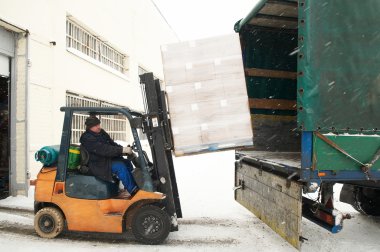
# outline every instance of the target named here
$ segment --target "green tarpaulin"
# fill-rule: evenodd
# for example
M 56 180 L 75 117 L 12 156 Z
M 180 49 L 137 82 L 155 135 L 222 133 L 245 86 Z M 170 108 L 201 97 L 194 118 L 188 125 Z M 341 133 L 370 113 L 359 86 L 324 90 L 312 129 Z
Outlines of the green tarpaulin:
M 304 130 L 315 130 L 319 128 L 329 130 L 333 127 L 338 130 L 347 130 L 351 131 L 380 129 L 380 17 L 379 13 L 380 7 L 380 1 L 376 0 L 357 1 L 337 0 L 325 0 L 323 1 L 301 1 L 305 4 L 299 6 L 299 50 L 298 70 L 299 74 L 298 81 L 298 123 L 303 126 Z

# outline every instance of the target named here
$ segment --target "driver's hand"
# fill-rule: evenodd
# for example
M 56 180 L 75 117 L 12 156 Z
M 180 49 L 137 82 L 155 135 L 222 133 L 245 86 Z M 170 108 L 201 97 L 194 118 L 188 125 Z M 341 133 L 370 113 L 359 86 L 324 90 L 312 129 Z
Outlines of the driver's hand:
M 128 155 L 130 155 L 134 152 L 132 152 L 132 148 L 129 146 L 127 147 L 123 147 L 122 153 L 124 153 Z

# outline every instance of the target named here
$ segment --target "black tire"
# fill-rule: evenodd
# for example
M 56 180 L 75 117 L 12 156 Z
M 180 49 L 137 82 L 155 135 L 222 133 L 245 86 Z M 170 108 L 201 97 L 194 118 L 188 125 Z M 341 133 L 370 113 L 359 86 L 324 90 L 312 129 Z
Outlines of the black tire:
M 353 207 L 359 212 L 365 215 L 380 216 L 380 190 L 373 189 L 369 188 L 357 188 L 355 194 L 355 204 L 353 204 Z
M 45 238 L 51 239 L 56 237 L 57 236 L 63 231 L 64 225 L 64 219 L 63 215 L 60 210 L 50 207 L 45 207 L 38 211 L 34 219 L 34 226 L 37 233 L 40 237 Z
M 159 244 L 163 242 L 167 237 L 170 233 L 171 225 L 170 219 L 167 213 L 160 208 L 156 206 L 152 205 L 146 205 L 139 208 L 133 217 L 132 222 L 132 232 L 137 241 L 141 243 L 152 245 Z

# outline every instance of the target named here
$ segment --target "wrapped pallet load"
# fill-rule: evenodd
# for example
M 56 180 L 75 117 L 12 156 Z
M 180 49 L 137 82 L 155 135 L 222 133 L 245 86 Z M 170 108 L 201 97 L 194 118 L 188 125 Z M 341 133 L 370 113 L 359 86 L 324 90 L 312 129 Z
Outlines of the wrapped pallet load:
M 165 82 L 170 114 L 176 156 L 220 150 L 252 145 L 252 132 L 249 105 L 244 74 L 239 37 L 235 34 L 194 41 L 165 45 L 161 48 L 164 66 Z

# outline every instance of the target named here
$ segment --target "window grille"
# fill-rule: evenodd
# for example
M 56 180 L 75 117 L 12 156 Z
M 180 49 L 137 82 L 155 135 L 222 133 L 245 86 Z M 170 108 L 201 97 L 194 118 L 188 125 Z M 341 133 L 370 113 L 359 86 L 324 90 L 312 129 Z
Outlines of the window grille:
M 129 127 L 128 121 L 124 115 L 104 115 L 100 118 L 102 118 L 102 127 L 108 132 L 112 139 L 116 140 L 116 139 L 124 141 L 128 140 L 127 139 L 127 133 L 126 129 L 128 125 Z M 101 107 L 122 107 L 109 103 L 105 102 L 101 102 Z
M 101 125 L 104 130 L 108 133 L 113 140 L 117 140 L 127 142 L 130 135 L 130 128 L 129 123 L 126 117 L 122 115 L 102 115 L 98 116 L 101 121 Z M 97 99 L 82 96 L 67 91 L 66 96 L 66 106 L 73 107 L 121 107 L 121 106 L 111 103 Z M 86 114 L 73 113 L 72 128 L 71 144 L 80 144 L 80 137 L 86 129 L 85 120 L 89 115 Z
M 118 71 L 122 73 L 126 73 L 126 55 L 119 51 L 115 49 L 110 45 L 106 42 L 99 39 L 99 37 L 84 28 L 72 20 L 67 18 L 66 23 L 66 44 L 67 48 L 72 48 Z

